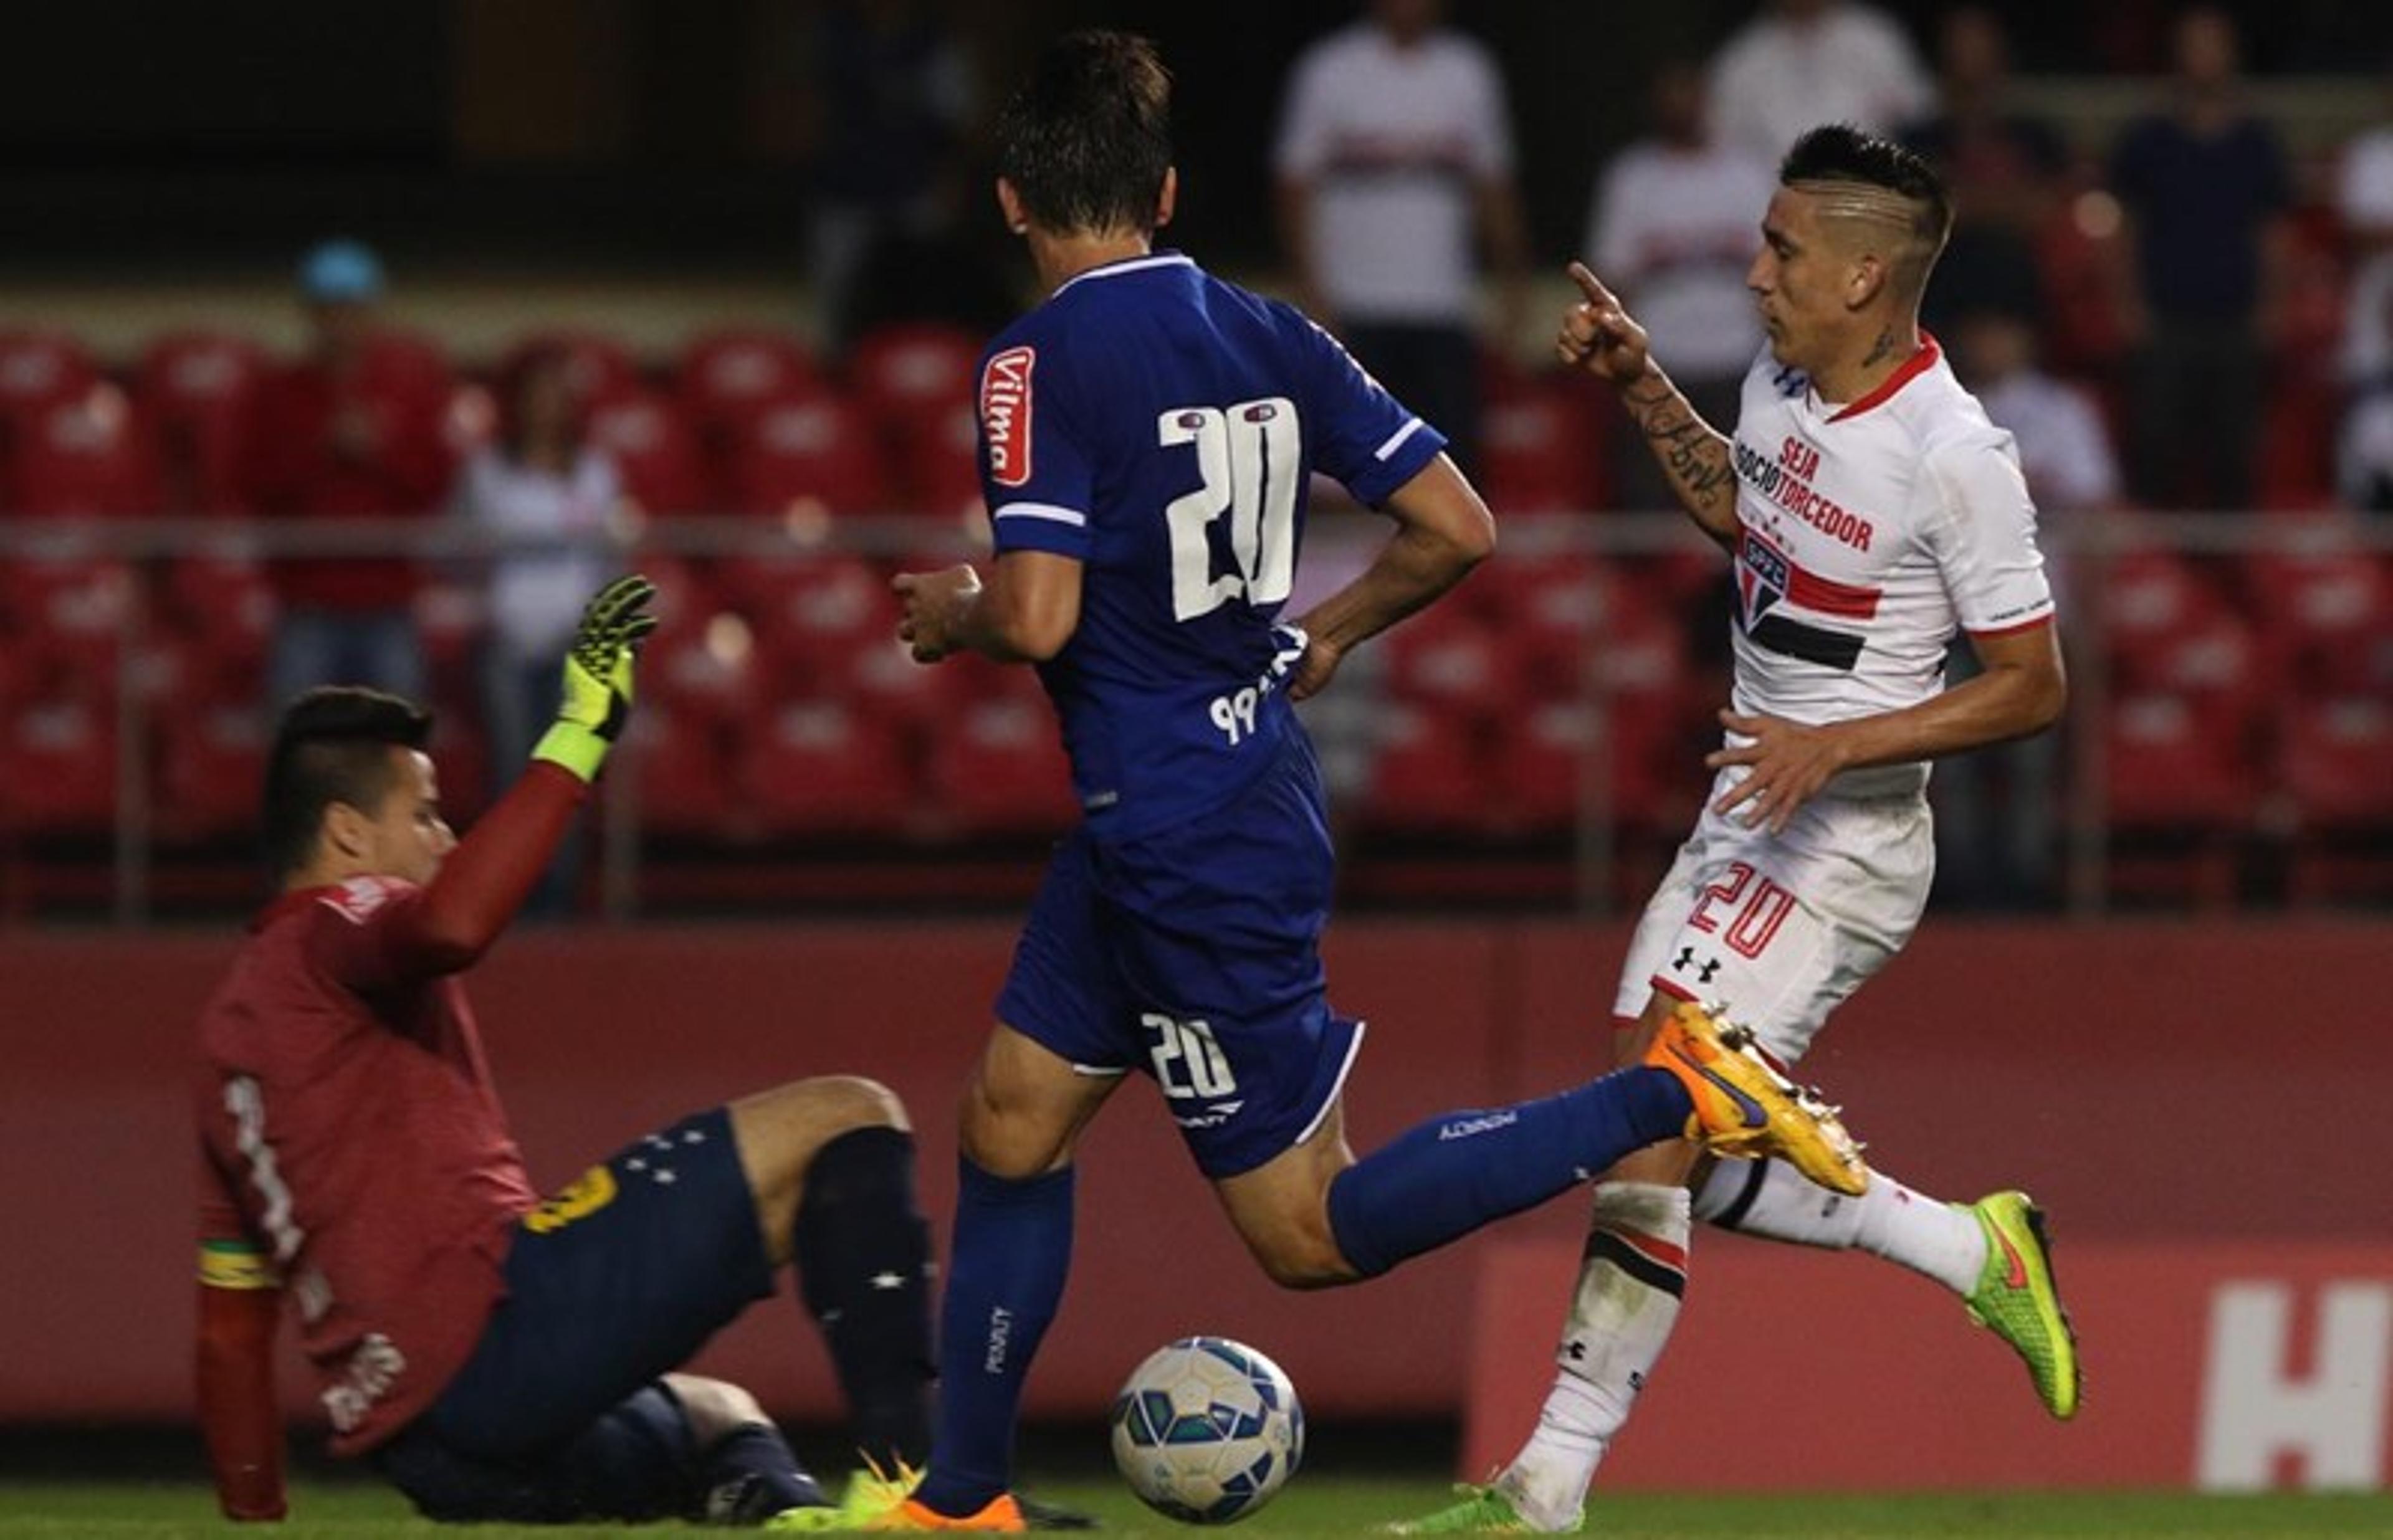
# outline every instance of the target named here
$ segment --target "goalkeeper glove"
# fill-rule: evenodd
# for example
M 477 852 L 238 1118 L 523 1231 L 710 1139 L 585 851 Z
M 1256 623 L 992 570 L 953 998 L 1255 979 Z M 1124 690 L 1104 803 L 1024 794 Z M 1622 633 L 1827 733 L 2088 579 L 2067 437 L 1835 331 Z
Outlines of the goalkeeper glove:
M 555 763 L 585 782 L 594 780 L 608 752 L 625 724 L 633 697 L 634 662 L 639 643 L 658 623 L 645 609 L 657 590 L 645 577 L 630 575 L 615 580 L 592 598 L 583 612 L 563 666 L 563 701 L 556 720 L 536 745 L 532 758 Z

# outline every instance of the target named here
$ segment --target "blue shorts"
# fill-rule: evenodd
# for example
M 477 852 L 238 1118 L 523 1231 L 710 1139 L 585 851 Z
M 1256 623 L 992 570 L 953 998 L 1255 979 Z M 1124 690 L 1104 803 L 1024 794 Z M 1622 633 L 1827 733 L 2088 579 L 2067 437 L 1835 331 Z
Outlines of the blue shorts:
M 657 1379 L 688 1361 L 710 1337 L 774 1288 L 774 1277 L 726 1110 L 716 1107 L 644 1138 L 582 1175 L 519 1220 L 505 1265 L 506 1288 L 472 1355 L 431 1406 L 374 1454 L 376 1466 L 433 1518 L 561 1521 L 577 1518 L 642 1520 L 687 1512 L 697 1494 L 697 1457 L 678 1403 Z
M 1329 1012 L 1318 943 L 1327 914 L 1335 871 L 1317 765 L 1301 733 L 1293 733 L 1276 763 L 1226 807 L 1136 840 L 1107 841 L 1078 829 L 1059 845 L 1034 902 L 996 1007 L 998 1018 L 1091 1075 L 1120 1075 L 1136 1067 L 1154 1077 L 1201 1170 L 1216 1180 L 1255 1168 L 1311 1135 L 1336 1099 L 1362 1038 L 1362 1024 Z

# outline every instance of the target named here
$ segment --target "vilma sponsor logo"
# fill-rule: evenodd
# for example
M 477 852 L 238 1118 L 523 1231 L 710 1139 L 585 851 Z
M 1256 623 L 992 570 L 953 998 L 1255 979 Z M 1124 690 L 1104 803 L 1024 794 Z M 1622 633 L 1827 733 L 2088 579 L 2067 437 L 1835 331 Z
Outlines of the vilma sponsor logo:
M 1028 483 L 1032 474 L 1032 379 L 1037 352 L 1030 346 L 1017 346 L 993 356 L 986 367 L 981 385 L 980 411 L 987 449 L 990 478 L 999 485 L 1015 488 Z

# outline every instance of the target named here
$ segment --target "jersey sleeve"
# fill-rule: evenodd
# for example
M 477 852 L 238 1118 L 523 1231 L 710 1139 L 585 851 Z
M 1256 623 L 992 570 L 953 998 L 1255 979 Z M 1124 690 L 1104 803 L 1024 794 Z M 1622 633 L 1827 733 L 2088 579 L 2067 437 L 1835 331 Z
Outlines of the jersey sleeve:
M 1299 59 L 1284 98 L 1281 121 L 1273 151 L 1273 170 L 1281 178 L 1302 180 L 1318 175 L 1327 161 L 1333 124 L 1318 52 L 1310 52 Z
M 1056 346 L 1033 339 L 1014 343 L 993 351 L 983 365 L 978 398 L 978 440 L 983 487 L 997 553 L 1034 549 L 1085 561 L 1090 546 L 1089 517 L 1093 503 L 1092 457 L 1071 412 Z
M 210 1154 L 203 1139 L 196 1143 L 198 1282 L 206 1287 L 242 1291 L 276 1288 L 280 1285 L 268 1246 L 253 1233 L 242 1212 L 228 1178 Z
M 1925 525 L 1928 542 L 1963 628 L 1974 635 L 1998 634 L 2050 621 L 2054 611 L 2052 594 L 2034 537 L 2035 511 L 2007 436 L 1979 438 L 1929 452 L 1927 466 L 1941 505 Z
M 1493 59 L 1483 49 L 1473 47 L 1470 54 L 1473 85 L 1468 107 L 1469 153 L 1473 175 L 1483 182 L 1508 180 L 1513 173 L 1514 154 L 1508 105 L 1501 74 Z
M 1375 508 L 1429 464 L 1446 446 L 1446 437 L 1395 399 L 1337 341 L 1314 324 L 1292 312 L 1310 401 L 1308 427 L 1314 440 L 1314 466 L 1344 485 L 1356 499 Z

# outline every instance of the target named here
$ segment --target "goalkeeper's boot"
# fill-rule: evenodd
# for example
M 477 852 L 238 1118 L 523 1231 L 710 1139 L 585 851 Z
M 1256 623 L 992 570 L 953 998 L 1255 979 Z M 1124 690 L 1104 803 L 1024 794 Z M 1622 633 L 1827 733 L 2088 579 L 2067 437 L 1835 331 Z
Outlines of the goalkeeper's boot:
M 1750 1030 L 1723 1021 L 1692 1001 L 1681 1001 L 1664 1023 L 1643 1057 L 1646 1064 L 1665 1068 L 1680 1079 L 1694 1103 L 1686 1135 L 1714 1154 L 1744 1157 L 1780 1156 L 1815 1183 L 1850 1196 L 1864 1192 L 1868 1174 L 1858 1146 L 1840 1123 L 1837 1111 L 1812 1091 L 1796 1087 L 1762 1055 Z
M 1963 1210 L 1974 1216 L 1987 1236 L 1988 1257 L 1978 1283 L 1965 1302 L 1972 1320 L 1999 1336 L 2024 1362 L 2040 1400 L 2055 1418 L 2067 1419 L 2076 1415 L 2083 1379 L 2073 1329 L 2058 1294 L 2044 1212 L 2022 1192 L 2004 1190 L 1982 1198 Z
M 1416 1520 L 1395 1521 L 1383 1526 L 1383 1533 L 1403 1535 L 1458 1533 L 1578 1533 L 1584 1522 L 1583 1510 L 1574 1510 L 1567 1524 L 1546 1532 L 1532 1522 L 1497 1482 L 1482 1485 L 1458 1483 L 1453 1490 L 1458 1500 L 1447 1507 Z
M 901 1461 L 886 1471 L 867 1455 L 862 1465 L 852 1474 L 840 1502 L 833 1506 L 792 1508 L 777 1515 L 765 1525 L 767 1530 L 787 1532 L 853 1531 L 870 1529 L 876 1521 L 904 1504 L 921 1480 L 920 1471 Z

